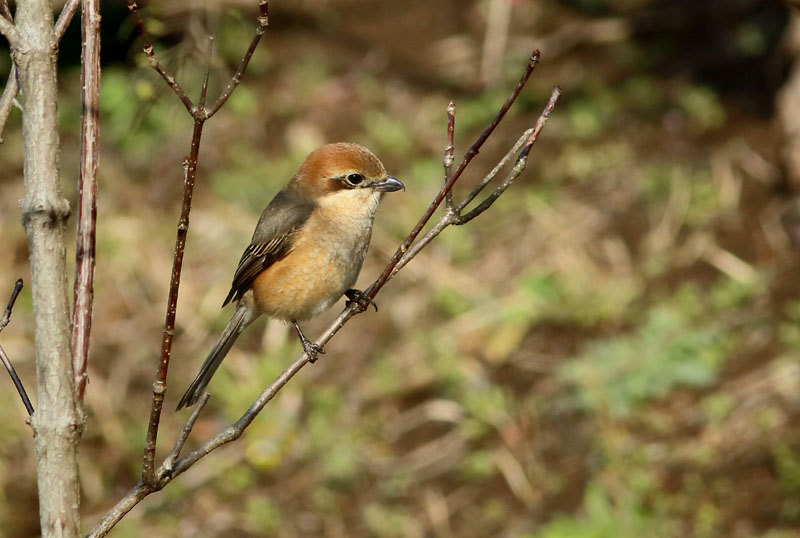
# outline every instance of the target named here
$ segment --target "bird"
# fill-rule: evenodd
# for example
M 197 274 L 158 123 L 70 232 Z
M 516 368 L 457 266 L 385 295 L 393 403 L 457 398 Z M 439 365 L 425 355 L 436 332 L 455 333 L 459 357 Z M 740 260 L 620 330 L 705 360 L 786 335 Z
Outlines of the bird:
M 231 319 L 204 361 L 198 373 L 178 403 L 177 410 L 195 404 L 204 392 L 210 380 L 242 331 L 261 315 L 293 324 L 305 352 L 312 363 L 323 350 L 304 335 L 298 323 L 316 316 L 331 307 L 344 295 L 365 307 L 372 302 L 360 291 L 352 288 L 361 269 L 370 241 L 374 217 L 384 193 L 405 190 L 404 183 L 387 173 L 381 161 L 368 149 L 358 144 L 341 142 L 323 145 L 309 154 L 287 185 L 276 194 L 261 214 L 250 243 L 244 251 L 234 275 L 230 290 L 222 305 L 234 303 L 236 307 Z

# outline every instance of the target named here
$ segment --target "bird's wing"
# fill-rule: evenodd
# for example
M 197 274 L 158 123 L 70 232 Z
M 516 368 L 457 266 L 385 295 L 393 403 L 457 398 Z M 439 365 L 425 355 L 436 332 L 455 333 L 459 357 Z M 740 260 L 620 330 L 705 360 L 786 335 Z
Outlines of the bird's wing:
M 233 279 L 230 292 L 223 303 L 223 307 L 233 300 L 238 300 L 251 286 L 256 277 L 267 268 L 290 253 L 293 249 L 295 236 L 304 225 L 314 209 L 314 205 L 282 190 L 273 199 L 261 215 L 250 244 L 243 253 Z

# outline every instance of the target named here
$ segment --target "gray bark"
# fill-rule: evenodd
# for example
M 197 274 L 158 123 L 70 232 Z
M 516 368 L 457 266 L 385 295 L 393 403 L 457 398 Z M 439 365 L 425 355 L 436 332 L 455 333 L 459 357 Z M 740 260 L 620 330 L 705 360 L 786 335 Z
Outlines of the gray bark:
M 79 506 L 80 498 L 77 453 L 81 424 L 76 408 L 70 340 L 70 315 L 67 288 L 65 248 L 65 226 L 69 213 L 69 203 L 62 197 L 59 179 L 59 140 L 57 127 L 57 82 L 56 65 L 57 51 L 51 6 L 48 0 L 25 0 L 17 3 L 15 20 L 19 38 L 11 52 L 18 69 L 23 117 L 25 196 L 21 203 L 23 222 L 27 236 L 31 269 L 35 332 L 35 354 L 37 370 L 37 397 L 36 410 L 31 419 L 34 435 L 38 474 L 41 532 L 44 537 L 77 537 L 79 530 Z

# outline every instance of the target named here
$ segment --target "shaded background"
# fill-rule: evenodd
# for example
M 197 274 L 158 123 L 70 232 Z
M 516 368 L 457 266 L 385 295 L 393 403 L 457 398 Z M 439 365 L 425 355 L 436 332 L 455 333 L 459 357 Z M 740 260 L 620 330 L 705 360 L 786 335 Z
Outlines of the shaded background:
M 324 142 L 347 140 L 369 145 L 409 190 L 386 198 L 359 285 L 372 280 L 440 186 L 446 103 L 456 99 L 456 156 L 460 156 L 503 100 L 536 47 L 543 60 L 515 108 L 457 189 L 462 195 L 536 118 L 556 82 L 566 93 L 533 152 L 529 169 L 491 211 L 464 228 L 448 229 L 379 295 L 380 312 L 358 316 L 331 342 L 323 359 L 294 378 L 239 441 L 213 454 L 125 517 L 113 536 L 444 537 L 800 537 L 800 209 L 797 205 L 800 78 L 791 79 L 793 53 L 800 42 L 788 5 L 768 1 L 616 0 L 468 1 L 308 0 L 272 3 L 270 26 L 240 89 L 205 129 L 184 269 L 166 407 L 171 410 L 231 313 L 218 309 L 260 211 L 309 151 Z M 103 58 L 96 297 L 87 401 L 89 418 L 81 449 L 84 525 L 88 527 L 137 480 L 158 350 L 191 122 L 180 104 L 145 64 L 123 2 L 103 3 Z M 240 2 L 152 2 L 144 12 L 159 55 L 193 96 L 198 94 L 207 33 L 216 34 L 211 96 L 226 82 L 253 34 L 255 6 Z M 231 422 L 300 350 L 287 326 L 261 321 L 243 335 L 210 386 L 213 396 L 189 443 L 198 443 Z M 4 536 L 38 535 L 33 449 L 22 405 L 6 379 L 0 393 L 0 527 Z M 0 147 L 0 298 L 20 275 L 29 281 L 26 244 L 17 204 L 23 193 L 20 118 L 14 111 Z M 75 208 L 79 138 L 79 28 L 75 23 L 60 46 L 63 189 Z M 30 390 L 34 388 L 30 289 L 25 289 L 1 341 Z M 159 454 L 166 454 L 187 414 L 164 413 Z M 336 309 L 305 326 L 313 336 L 336 314 Z M 9 59 L 0 53 L 0 74 L 8 73 Z

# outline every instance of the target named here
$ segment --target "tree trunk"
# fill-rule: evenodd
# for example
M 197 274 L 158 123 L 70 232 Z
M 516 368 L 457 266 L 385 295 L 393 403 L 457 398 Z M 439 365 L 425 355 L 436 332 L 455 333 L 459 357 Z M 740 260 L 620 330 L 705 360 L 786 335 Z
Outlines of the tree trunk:
M 21 205 L 23 221 L 27 236 L 31 269 L 35 330 L 35 354 L 37 369 L 37 397 L 36 410 L 31 419 L 34 434 L 37 463 L 41 529 L 43 537 L 78 537 L 80 496 L 77 457 L 77 450 L 81 424 L 75 405 L 73 372 L 70 341 L 70 315 L 67 290 L 65 247 L 65 226 L 69 213 L 69 203 L 62 197 L 59 179 L 59 140 L 57 128 L 57 81 L 56 64 L 57 52 L 51 7 L 48 0 L 25 0 L 17 3 L 15 21 L 20 38 L 11 52 L 18 69 L 23 117 L 25 195 Z

